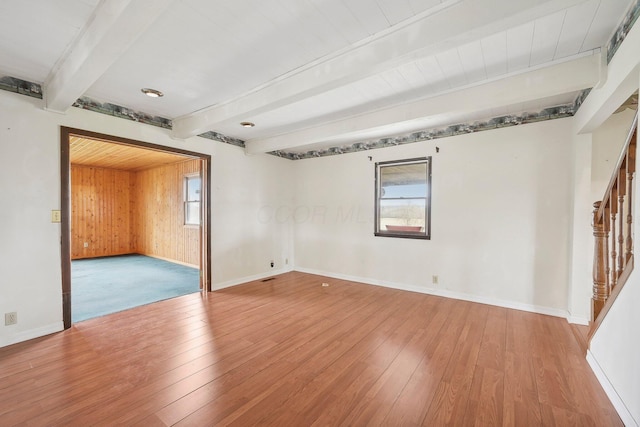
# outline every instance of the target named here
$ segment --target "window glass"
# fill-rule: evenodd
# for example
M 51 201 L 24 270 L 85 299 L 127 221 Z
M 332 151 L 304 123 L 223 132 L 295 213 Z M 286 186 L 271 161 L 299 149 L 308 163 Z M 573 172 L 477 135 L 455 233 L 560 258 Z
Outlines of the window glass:
M 200 211 L 201 189 L 201 180 L 200 176 L 185 176 L 185 194 L 184 211 L 185 225 L 200 225 Z
M 187 201 L 200 201 L 201 181 L 200 177 L 187 177 Z

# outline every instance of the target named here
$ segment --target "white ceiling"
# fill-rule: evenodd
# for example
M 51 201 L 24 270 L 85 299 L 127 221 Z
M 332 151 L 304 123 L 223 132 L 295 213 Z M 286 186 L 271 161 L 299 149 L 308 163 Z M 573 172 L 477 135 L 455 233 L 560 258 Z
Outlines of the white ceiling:
M 1 0 L 0 5 L 0 74 L 44 84 L 46 109 L 65 112 L 78 97 L 85 96 L 173 120 L 173 136 L 184 138 L 210 131 L 245 140 L 248 154 L 281 150 L 295 152 L 401 134 L 432 127 L 546 108 L 572 102 L 580 91 L 598 84 L 602 67 L 601 48 L 607 44 L 632 0 L 145 0 Z M 145 86 L 163 91 L 164 98 L 148 99 L 139 90 Z M 241 128 L 242 120 L 256 123 L 255 128 Z

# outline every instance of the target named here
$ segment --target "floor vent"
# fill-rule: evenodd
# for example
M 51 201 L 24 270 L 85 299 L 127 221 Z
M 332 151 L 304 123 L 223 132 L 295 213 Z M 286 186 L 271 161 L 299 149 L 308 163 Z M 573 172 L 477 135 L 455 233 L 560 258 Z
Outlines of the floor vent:
M 275 280 L 275 277 L 270 277 L 272 278 L 267 278 L 260 281 L 262 282 L 266 282 L 270 281 Z

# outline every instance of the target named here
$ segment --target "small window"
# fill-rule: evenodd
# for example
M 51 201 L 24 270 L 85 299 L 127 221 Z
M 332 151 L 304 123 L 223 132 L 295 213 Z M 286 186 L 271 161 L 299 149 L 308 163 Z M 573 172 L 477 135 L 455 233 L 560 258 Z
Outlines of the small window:
M 376 189 L 375 236 L 430 239 L 431 171 L 431 157 L 415 159 L 376 163 Z
M 200 225 L 200 219 L 201 187 L 201 177 L 197 175 L 186 176 L 184 180 L 185 185 L 184 186 L 184 211 L 185 225 Z

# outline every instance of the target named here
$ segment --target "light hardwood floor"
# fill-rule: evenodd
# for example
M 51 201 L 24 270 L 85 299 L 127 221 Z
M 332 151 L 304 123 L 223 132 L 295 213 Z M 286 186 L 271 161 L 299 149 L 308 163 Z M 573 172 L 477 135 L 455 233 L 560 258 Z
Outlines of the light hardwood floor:
M 254 282 L 204 295 L 194 294 L 83 322 L 64 332 L 0 349 L 0 425 L 52 426 L 123 425 L 159 426 L 166 425 L 308 426 L 359 425 L 566 426 L 616 426 L 623 425 L 585 361 L 584 352 L 565 319 L 344 281 L 294 272 L 266 282 Z

